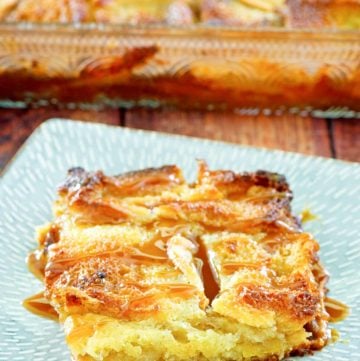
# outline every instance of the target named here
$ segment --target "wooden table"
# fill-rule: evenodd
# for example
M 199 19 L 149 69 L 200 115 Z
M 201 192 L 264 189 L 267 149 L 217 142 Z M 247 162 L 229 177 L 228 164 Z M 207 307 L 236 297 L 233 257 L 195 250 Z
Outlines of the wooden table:
M 100 111 L 41 109 L 0 109 L 0 170 L 5 165 L 35 128 L 47 119 L 56 117 L 69 118 L 93 122 L 97 122 L 133 128 L 153 130 L 227 141 L 240 144 L 277 149 L 340 159 L 360 162 L 360 120 L 352 119 L 339 119 L 335 120 L 317 119 L 292 115 L 267 117 L 263 115 L 255 116 L 244 116 L 230 112 L 211 112 L 163 110 L 133 109 L 134 110 L 115 109 Z

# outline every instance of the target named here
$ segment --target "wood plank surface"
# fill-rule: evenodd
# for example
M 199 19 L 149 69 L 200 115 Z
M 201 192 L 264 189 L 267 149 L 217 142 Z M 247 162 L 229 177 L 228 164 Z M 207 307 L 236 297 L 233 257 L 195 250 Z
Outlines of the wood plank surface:
M 332 121 L 333 133 L 334 149 L 336 157 L 344 160 L 360 162 L 360 120 L 354 119 L 338 119 Z
M 135 109 L 126 112 L 125 125 L 132 128 L 145 129 L 206 138 L 227 141 L 245 145 L 278 149 L 328 157 L 332 156 L 329 131 L 326 120 L 313 118 L 288 115 L 269 118 L 263 115 L 255 116 L 244 116 L 228 112 L 187 112 L 164 110 L 157 110 Z
M 91 122 L 99 122 L 109 124 L 120 124 L 119 110 L 110 110 L 99 112 L 94 111 L 72 110 L 66 110 L 46 109 L 40 108 L 38 109 L 0 109 L 0 170 L 6 164 L 36 127 L 46 120 L 50 118 L 60 117 L 65 118 L 69 118 Z
M 0 169 L 5 165 L 35 128 L 45 120 L 56 117 L 66 118 L 117 125 L 124 125 L 132 128 L 145 129 L 226 141 L 241 144 L 297 152 L 360 162 L 360 121 L 352 119 L 327 120 L 289 115 L 267 117 L 262 115 L 256 116 L 244 116 L 228 112 L 208 112 L 164 110 L 159 109 L 153 110 L 146 109 L 90 111 L 76 110 L 60 110 L 45 108 L 47 109 L 0 109 Z

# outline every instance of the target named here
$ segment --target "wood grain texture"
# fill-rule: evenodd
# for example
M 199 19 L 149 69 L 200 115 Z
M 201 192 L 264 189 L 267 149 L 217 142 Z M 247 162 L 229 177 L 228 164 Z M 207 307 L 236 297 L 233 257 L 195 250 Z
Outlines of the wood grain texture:
M 244 116 L 227 112 L 186 112 L 180 111 L 135 109 L 126 112 L 125 125 L 128 127 L 160 131 L 232 142 L 245 145 L 278 149 L 328 157 L 332 157 L 329 132 L 326 121 L 321 119 L 288 115 L 269 118 L 263 115 L 255 116 Z
M 332 125 L 334 145 L 335 154 L 337 158 L 350 161 L 360 162 L 360 120 L 354 119 L 336 119 L 338 120 L 333 120 Z
M 109 110 L 101 112 L 76 110 L 37 109 L 0 109 L 0 170 L 8 162 L 18 149 L 32 132 L 38 126 L 44 121 L 50 118 L 60 117 L 63 118 L 69 118 L 93 122 L 98 122 L 110 124 L 120 124 L 119 111 L 117 110 Z
M 47 109 L 0 109 L 0 169 L 5 165 L 35 128 L 47 119 L 57 117 L 66 118 L 117 125 L 125 125 L 129 127 L 159 131 L 227 141 L 247 145 L 280 149 L 329 157 L 333 155 L 341 159 L 360 162 L 360 121 L 354 120 L 341 119 L 330 122 L 328 128 L 326 120 L 299 117 L 290 115 L 274 117 L 258 116 L 242 116 L 228 112 L 188 112 L 184 111 L 137 109 L 127 111 L 121 110 L 90 111 L 74 110 L 60 110 L 45 108 Z

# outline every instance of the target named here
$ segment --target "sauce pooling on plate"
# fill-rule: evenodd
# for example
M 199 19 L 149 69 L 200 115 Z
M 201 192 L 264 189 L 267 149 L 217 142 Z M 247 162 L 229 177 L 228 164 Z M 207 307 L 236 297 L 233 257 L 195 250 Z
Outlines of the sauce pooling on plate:
M 24 300 L 23 303 L 24 308 L 30 312 L 43 317 L 54 320 L 58 321 L 59 316 L 55 309 L 50 305 L 49 301 L 45 298 L 44 292 L 40 292 Z M 27 262 L 28 268 L 38 279 L 43 280 L 44 276 L 45 269 L 46 263 L 46 258 L 44 254 L 43 250 L 37 249 L 29 254 L 27 258 Z
M 343 320 L 348 316 L 349 312 L 349 307 L 342 303 L 341 302 L 329 297 L 325 297 L 325 308 L 330 317 L 329 320 L 331 322 L 339 322 Z
M 30 312 L 43 317 L 58 321 L 59 316 L 58 314 L 45 297 L 43 292 L 34 295 L 28 298 L 23 301 L 23 306 Z
M 37 249 L 29 254 L 27 258 L 27 262 L 28 268 L 32 274 L 36 277 L 41 280 L 43 280 L 44 276 L 46 263 L 47 261 L 45 256 L 43 250 Z

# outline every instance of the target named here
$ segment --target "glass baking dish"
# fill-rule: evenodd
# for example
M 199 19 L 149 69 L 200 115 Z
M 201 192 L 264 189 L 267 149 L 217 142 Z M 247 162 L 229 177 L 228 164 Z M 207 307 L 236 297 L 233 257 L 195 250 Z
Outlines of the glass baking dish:
M 185 27 L 153 26 L 140 27 L 92 24 L 70 25 L 49 24 L 3 23 L 0 27 L 0 106 L 18 106 L 54 104 L 67 107 L 138 106 L 150 106 L 167 105 L 184 108 L 199 108 L 262 109 L 268 111 L 325 111 L 328 116 L 360 116 L 360 31 L 262 29 L 245 29 L 198 25 Z

